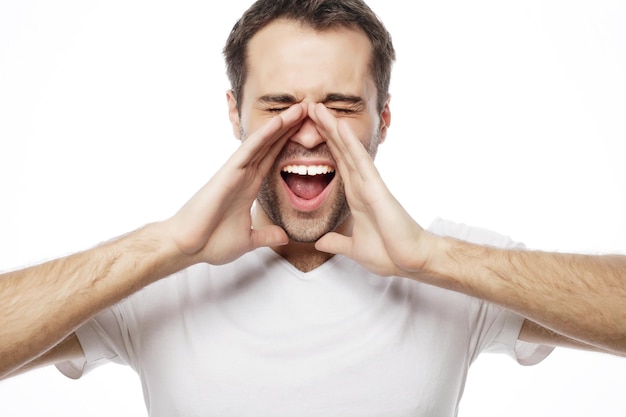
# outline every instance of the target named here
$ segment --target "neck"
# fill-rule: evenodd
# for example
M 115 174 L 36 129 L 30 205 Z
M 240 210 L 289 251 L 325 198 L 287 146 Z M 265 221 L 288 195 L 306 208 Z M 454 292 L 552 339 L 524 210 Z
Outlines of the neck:
M 303 243 L 291 241 L 286 245 L 282 246 L 272 247 L 273 250 L 299 270 L 303 272 L 308 272 L 318 267 L 330 259 L 333 255 L 315 250 L 314 243 Z
M 320 266 L 335 255 L 318 251 L 315 247 L 315 242 L 303 243 L 290 240 L 288 244 L 281 246 L 272 247 L 273 250 L 299 270 L 303 272 L 308 272 Z M 271 222 L 261 207 L 256 203 L 252 210 L 252 215 L 253 227 L 261 227 L 265 225 L 271 224 Z M 351 228 L 352 223 L 350 218 L 339 227 L 336 231 L 345 235 Z

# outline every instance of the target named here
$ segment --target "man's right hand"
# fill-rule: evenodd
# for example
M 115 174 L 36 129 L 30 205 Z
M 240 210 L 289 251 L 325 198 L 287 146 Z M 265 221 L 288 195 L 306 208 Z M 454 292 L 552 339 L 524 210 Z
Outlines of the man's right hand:
M 0 275 L 0 344 L 0 379 L 36 367 L 59 361 L 79 358 L 83 354 L 73 332 L 90 317 L 147 285 L 194 263 L 205 262 L 220 264 L 231 261 L 258 247 L 285 244 L 288 240 L 285 232 L 278 226 L 270 226 L 256 230 L 252 229 L 251 208 L 263 181 L 285 143 L 299 127 L 306 114 L 306 107 L 297 104 L 273 118 L 247 138 L 212 179 L 173 216 L 166 221 L 152 224 L 89 250 L 38 265 Z
M 281 150 L 287 141 L 297 130 L 307 113 L 306 106 L 297 104 L 268 121 L 265 125 L 250 135 L 205 186 L 201 189 L 171 218 L 166 221 L 168 230 L 181 253 L 192 257 L 195 262 L 207 262 L 213 264 L 223 264 L 234 260 L 248 252 L 262 246 L 274 246 L 286 244 L 289 239 L 282 228 L 272 225 L 256 230 L 252 228 L 251 208 L 263 181 Z

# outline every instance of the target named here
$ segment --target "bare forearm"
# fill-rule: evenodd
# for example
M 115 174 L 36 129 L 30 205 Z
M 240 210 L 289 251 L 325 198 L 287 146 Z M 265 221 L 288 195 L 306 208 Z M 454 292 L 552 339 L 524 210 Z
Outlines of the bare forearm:
M 265 178 L 286 142 L 300 127 L 307 113 L 306 104 L 296 104 L 274 116 L 249 136 L 221 168 L 175 215 L 163 222 L 150 225 L 115 241 L 89 251 L 34 267 L 0 276 L 0 378 L 34 359 L 63 340 L 79 325 L 104 308 L 115 303 L 150 283 L 195 263 L 204 262 L 219 264 L 227 263 L 258 247 L 288 244 L 288 236 L 280 226 L 270 225 L 257 229 L 253 228 L 250 213 L 252 205 Z
M 29 362 L 57 344 L 91 316 L 156 280 L 186 266 L 182 258 L 174 256 L 176 247 L 159 238 L 161 224 L 154 224 L 93 249 L 64 258 L 0 276 L 0 366 L 0 377 Z
M 501 305 L 563 335 L 600 348 L 620 353 L 626 352 L 626 256 L 612 255 L 598 256 L 554 253 L 518 250 L 505 250 L 475 245 L 450 239 L 442 239 L 438 242 L 443 249 L 430 265 L 436 276 L 448 281 L 446 286 Z

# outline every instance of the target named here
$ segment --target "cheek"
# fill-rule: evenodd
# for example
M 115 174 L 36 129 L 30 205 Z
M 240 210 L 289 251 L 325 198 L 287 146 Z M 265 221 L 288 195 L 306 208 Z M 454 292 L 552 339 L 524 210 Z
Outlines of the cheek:
M 264 115 L 256 114 L 253 112 L 248 113 L 243 113 L 240 119 L 240 127 L 239 125 L 240 132 L 245 132 L 245 138 L 249 137 L 252 134 L 270 120 L 274 115 Z
M 375 156 L 378 146 L 380 142 L 380 134 L 379 127 L 378 123 L 364 122 L 358 122 L 349 123 L 350 128 L 357 138 L 358 138 L 372 158 Z

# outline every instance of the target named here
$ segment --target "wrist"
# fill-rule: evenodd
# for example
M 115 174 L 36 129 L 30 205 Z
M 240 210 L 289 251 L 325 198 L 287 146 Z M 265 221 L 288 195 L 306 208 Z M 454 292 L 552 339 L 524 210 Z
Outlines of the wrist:
M 169 231 L 169 225 L 165 222 L 157 222 L 148 224 L 137 230 L 126 235 L 114 242 L 118 256 L 126 258 L 131 262 L 136 262 L 138 267 L 142 271 L 138 271 L 141 278 L 141 286 L 147 285 L 159 279 L 179 271 L 198 262 L 191 256 L 180 251 Z
M 429 233 L 424 233 L 423 242 L 420 246 L 420 257 L 424 260 L 421 269 L 412 274 L 412 278 L 432 285 L 465 293 L 472 293 L 471 284 L 467 278 L 472 275 L 469 270 L 478 258 L 484 256 L 481 252 L 484 248 L 459 240 L 450 237 L 440 236 Z

